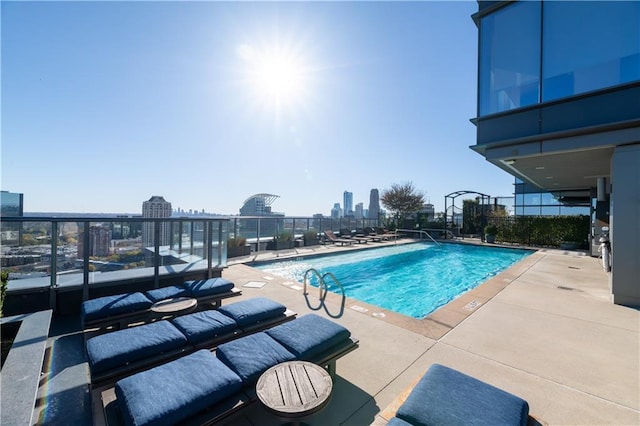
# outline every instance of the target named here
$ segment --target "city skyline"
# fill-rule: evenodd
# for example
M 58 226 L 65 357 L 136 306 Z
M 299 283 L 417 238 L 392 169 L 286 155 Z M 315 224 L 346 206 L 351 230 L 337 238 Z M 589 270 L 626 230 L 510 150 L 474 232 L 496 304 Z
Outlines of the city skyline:
M 182 208 L 234 215 L 249 195 L 266 192 L 280 195 L 274 209 L 295 217 L 327 212 L 346 187 L 364 204 L 370 188 L 387 189 L 394 183 L 411 182 L 442 212 L 446 193 L 470 189 L 495 196 L 512 196 L 514 179 L 468 148 L 475 143 L 476 128 L 469 120 L 477 115 L 477 30 L 470 16 L 478 9 L 476 1 L 453 2 L 262 2 L 9 2 L 3 5 L 2 190 L 25 194 L 24 207 L 26 212 L 138 213 L 141 200 L 158 193 Z

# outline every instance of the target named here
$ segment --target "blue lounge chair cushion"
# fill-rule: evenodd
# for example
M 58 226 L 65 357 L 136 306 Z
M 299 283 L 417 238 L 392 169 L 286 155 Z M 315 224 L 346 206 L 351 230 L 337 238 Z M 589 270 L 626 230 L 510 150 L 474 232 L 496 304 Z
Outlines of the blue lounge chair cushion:
M 388 426 L 415 426 L 403 420 L 398 418 L 399 417 L 394 417 L 385 425 Z
M 221 335 L 229 333 L 238 328 L 237 323 L 232 319 L 216 310 L 208 310 L 173 318 L 171 321 L 186 337 L 189 342 L 194 345 L 207 340 L 213 339 Z
M 229 317 L 234 319 L 240 327 L 256 324 L 262 321 L 278 317 L 286 312 L 286 307 L 283 305 L 270 299 L 262 297 L 259 297 L 246 300 L 219 307 L 218 310 Z
M 100 335 L 87 340 L 86 349 L 92 373 L 97 373 L 118 367 L 158 354 L 187 346 L 187 339 L 177 328 L 167 321 L 158 321 L 158 322 L 120 330 Z
M 218 346 L 216 352 L 216 356 L 242 379 L 245 385 L 256 381 L 261 374 L 269 368 L 282 362 L 294 360 L 295 356 L 288 351 L 281 345 L 263 332 L 254 334 L 243 337 Z
M 287 323 L 276 326 L 266 331 L 266 333 L 277 341 L 295 355 L 297 359 L 304 360 L 310 360 L 324 351 L 350 338 L 350 332 L 342 326 L 334 322 L 314 314 L 307 314 Z
M 163 425 L 176 424 L 196 413 L 240 391 L 242 387 L 241 379 L 227 367 L 208 350 L 203 349 L 192 354 L 117 381 L 115 388 L 117 402 L 126 424 L 139 426 L 146 425 Z
M 148 310 L 154 303 L 141 292 L 130 293 L 108 296 L 87 300 L 82 303 L 82 316 L 84 321 L 91 321 L 106 318 L 111 316 Z
M 169 286 L 166 287 L 150 290 L 145 293 L 147 297 L 155 303 L 159 301 L 179 297 L 189 297 L 190 293 L 185 287 L 181 286 Z
M 203 297 L 223 293 L 229 291 L 234 287 L 234 283 L 220 277 L 203 280 L 187 281 L 182 284 L 190 293 L 192 297 Z
M 413 425 L 431 425 L 435 424 L 458 425 L 516 425 L 527 426 L 529 406 L 526 401 L 514 395 L 467 375 L 447 367 L 435 363 L 417 384 L 405 402 L 398 410 L 397 417 Z

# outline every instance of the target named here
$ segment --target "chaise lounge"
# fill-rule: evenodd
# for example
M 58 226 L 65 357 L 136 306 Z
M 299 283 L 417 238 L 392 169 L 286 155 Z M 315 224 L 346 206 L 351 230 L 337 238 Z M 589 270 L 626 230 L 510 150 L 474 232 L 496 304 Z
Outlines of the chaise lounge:
M 144 292 L 137 292 L 107 296 L 83 301 L 81 311 L 81 317 L 84 330 L 93 329 L 101 330 L 113 326 L 117 328 L 136 322 L 147 322 L 165 314 L 159 315 L 152 311 L 153 304 L 169 299 L 181 297 L 195 298 L 200 305 L 211 304 L 211 307 L 218 307 L 223 299 L 241 295 L 241 291 L 235 288 L 234 283 L 221 277 L 204 280 L 187 281 L 179 285 L 165 287 Z
M 288 309 L 283 305 L 268 298 L 258 297 L 223 306 L 216 310 L 208 310 L 120 330 L 96 336 L 87 340 L 86 349 L 91 378 L 92 387 L 101 386 L 133 373 L 196 351 L 203 348 L 214 349 L 217 345 L 244 335 L 260 331 L 295 318 L 296 313 Z
M 221 421 L 257 400 L 255 384 L 260 375 L 269 368 L 282 362 L 293 360 L 303 360 L 313 362 L 328 369 L 331 374 L 335 374 L 335 364 L 338 359 L 357 348 L 358 343 L 343 326 L 314 314 L 308 314 L 267 330 L 239 338 L 219 346 L 215 352 L 202 350 L 146 371 L 141 372 L 118 381 L 115 387 L 94 395 L 94 408 L 97 397 L 101 402 L 101 412 L 94 411 L 94 421 L 104 421 L 108 424 L 144 425 L 157 424 L 213 424 Z
M 477 425 L 526 426 L 528 421 L 528 402 L 512 394 L 448 367 L 438 364 L 433 364 L 414 388 L 405 401 L 399 408 L 395 416 L 388 422 L 388 426 L 410 426 L 439 425 L 458 426 Z
M 339 238 L 330 230 L 325 230 L 324 233 L 328 240 L 334 244 L 340 243 L 340 245 L 348 244 L 351 245 L 353 244 L 355 240 L 348 239 L 344 238 Z

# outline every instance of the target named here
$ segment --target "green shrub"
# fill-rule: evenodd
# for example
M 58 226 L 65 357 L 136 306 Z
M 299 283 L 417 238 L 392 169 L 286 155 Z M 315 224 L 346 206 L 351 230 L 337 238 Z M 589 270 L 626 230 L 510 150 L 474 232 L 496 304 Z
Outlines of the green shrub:
M 492 235 L 497 235 L 498 231 L 498 229 L 495 225 L 491 224 L 485 226 L 484 231 L 485 234 Z
M 288 241 L 292 241 L 293 239 L 293 234 L 288 231 L 284 231 L 280 233 L 275 235 L 274 234 L 273 241 L 281 241 L 283 242 Z
M 238 236 L 234 238 L 229 238 L 227 241 L 228 247 L 242 247 L 246 245 L 247 240 L 246 238 L 241 236 Z

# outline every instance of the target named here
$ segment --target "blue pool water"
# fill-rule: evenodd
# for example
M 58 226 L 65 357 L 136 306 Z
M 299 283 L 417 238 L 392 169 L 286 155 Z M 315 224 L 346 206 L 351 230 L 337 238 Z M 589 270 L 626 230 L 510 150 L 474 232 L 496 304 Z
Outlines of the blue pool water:
M 422 318 L 515 263 L 530 255 L 532 251 L 525 250 L 484 247 L 460 244 L 449 244 L 418 243 L 384 247 L 353 252 L 261 264 L 254 267 L 275 275 L 302 282 L 306 271 L 313 267 L 322 274 L 329 272 L 335 275 L 343 286 L 348 297 L 416 318 Z

